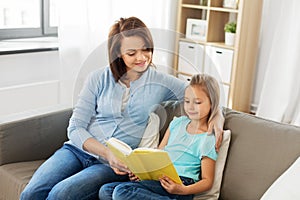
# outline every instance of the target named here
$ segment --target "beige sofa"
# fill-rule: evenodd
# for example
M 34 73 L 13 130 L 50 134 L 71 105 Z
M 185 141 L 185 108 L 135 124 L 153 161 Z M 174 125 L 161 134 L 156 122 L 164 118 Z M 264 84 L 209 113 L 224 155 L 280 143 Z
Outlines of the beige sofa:
M 228 109 L 223 109 L 226 119 L 224 129 L 231 129 L 231 142 L 225 167 L 221 187 L 220 199 L 229 200 L 241 200 L 245 199 L 254 200 L 259 199 L 269 187 L 300 155 L 300 128 L 263 119 L 247 114 Z M 30 179 L 36 168 L 57 149 L 61 146 L 66 139 L 66 129 L 68 125 L 68 120 L 72 112 L 72 109 L 60 109 L 55 111 L 40 113 L 22 117 L 13 118 L 0 122 L 0 200 L 13 200 L 18 199 L 22 190 Z M 163 132 L 174 115 L 182 115 L 181 108 L 178 103 L 169 102 L 156 111 L 161 120 L 161 132 Z

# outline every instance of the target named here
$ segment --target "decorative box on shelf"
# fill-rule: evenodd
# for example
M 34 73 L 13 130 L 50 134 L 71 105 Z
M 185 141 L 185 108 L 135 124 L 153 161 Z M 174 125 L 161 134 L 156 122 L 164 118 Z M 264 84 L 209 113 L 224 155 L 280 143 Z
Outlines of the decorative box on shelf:
M 224 0 L 223 2 L 223 6 L 224 8 L 228 8 L 237 9 L 238 7 L 238 0 Z
M 187 19 L 186 30 L 186 38 L 194 40 L 206 41 L 207 26 L 207 22 L 206 20 L 196 19 L 189 18 Z

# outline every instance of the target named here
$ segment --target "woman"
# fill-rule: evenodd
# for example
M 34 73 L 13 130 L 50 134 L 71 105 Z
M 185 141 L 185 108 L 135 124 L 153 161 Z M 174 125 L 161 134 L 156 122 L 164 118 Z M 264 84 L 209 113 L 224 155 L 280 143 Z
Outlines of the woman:
M 126 166 L 119 162 L 112 154 L 105 145 L 105 140 L 113 136 L 127 143 L 133 148 L 137 147 L 143 135 L 148 119 L 149 114 L 161 103 L 168 100 L 183 100 L 185 84 L 173 76 L 158 72 L 153 67 L 152 61 L 153 47 L 153 41 L 149 30 L 143 22 L 137 18 L 131 17 L 127 19 L 122 18 L 112 26 L 109 35 L 108 43 L 109 61 L 110 65 L 102 69 L 98 69 L 90 74 L 80 95 L 69 123 L 68 132 L 68 141 L 37 170 L 21 195 L 21 200 L 30 199 L 57 199 L 97 199 L 99 189 L 103 184 L 116 181 L 127 181 L 129 172 Z M 222 129 L 224 120 L 219 111 L 219 118 L 213 122 L 219 123 L 218 130 Z

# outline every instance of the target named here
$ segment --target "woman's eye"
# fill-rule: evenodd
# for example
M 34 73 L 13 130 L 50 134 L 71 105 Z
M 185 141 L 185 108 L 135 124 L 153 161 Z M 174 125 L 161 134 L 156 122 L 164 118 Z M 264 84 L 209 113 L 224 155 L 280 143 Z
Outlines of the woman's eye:
M 150 48 L 146 48 L 146 47 L 141 50 L 144 51 L 149 52 L 150 50 Z
M 189 103 L 189 101 L 184 101 L 184 103 Z
M 201 104 L 201 102 L 195 102 L 195 104 Z
M 136 54 L 134 53 L 127 53 L 128 56 L 134 56 Z

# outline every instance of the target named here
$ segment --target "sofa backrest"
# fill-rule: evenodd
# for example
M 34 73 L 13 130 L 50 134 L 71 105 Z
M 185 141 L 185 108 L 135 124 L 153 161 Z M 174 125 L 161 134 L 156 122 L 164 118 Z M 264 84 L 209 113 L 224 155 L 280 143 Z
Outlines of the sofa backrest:
M 61 107 L 55 108 L 55 109 L 51 107 L 51 112 L 48 110 L 37 111 L 32 114 L 22 115 L 22 114 L 14 116 L 8 120 L 0 123 L 0 165 L 17 162 L 38 160 L 47 158 L 67 140 L 67 136 L 66 132 L 70 116 L 72 112 L 72 109 L 68 108 L 62 110 Z
M 233 110 L 227 109 L 225 112 L 225 123 L 224 127 L 231 130 L 231 143 L 229 148 L 228 155 L 222 182 L 220 199 L 229 200 L 234 200 L 247 199 L 252 200 L 259 199 L 274 181 L 300 156 L 300 127 L 280 123 L 260 118 L 249 114 L 237 112 Z

